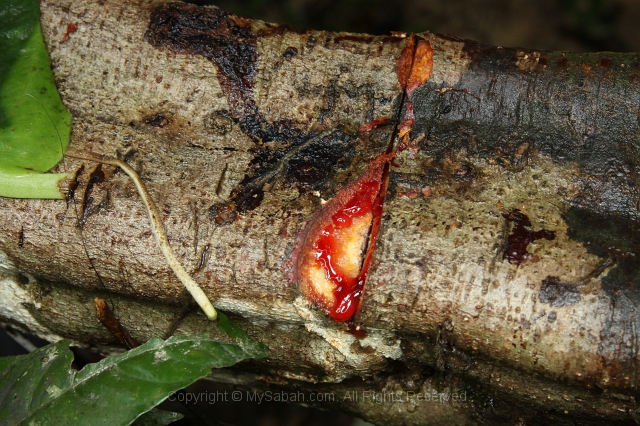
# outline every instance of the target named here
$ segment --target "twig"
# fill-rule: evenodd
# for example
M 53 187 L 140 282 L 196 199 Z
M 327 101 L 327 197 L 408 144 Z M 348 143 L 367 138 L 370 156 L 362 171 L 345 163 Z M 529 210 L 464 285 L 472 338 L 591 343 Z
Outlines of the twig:
M 101 163 L 118 167 L 124 171 L 133 181 L 144 204 L 148 213 L 152 231 L 159 247 L 165 258 L 168 264 L 210 320 L 215 320 L 217 317 L 217 312 L 204 292 L 188 273 L 182 265 L 173 251 L 169 243 L 164 225 L 158 210 L 154 202 L 143 183 L 136 172 L 128 165 L 124 161 L 95 155 L 80 153 L 71 150 L 67 150 L 66 155 L 73 158 Z

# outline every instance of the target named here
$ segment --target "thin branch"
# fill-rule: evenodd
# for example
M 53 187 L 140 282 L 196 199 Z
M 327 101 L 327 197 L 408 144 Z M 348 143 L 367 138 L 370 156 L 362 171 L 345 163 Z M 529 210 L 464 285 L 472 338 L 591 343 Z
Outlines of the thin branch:
M 69 150 L 65 155 L 73 158 L 101 163 L 118 167 L 124 171 L 133 181 L 144 204 L 148 213 L 152 231 L 159 247 L 165 258 L 168 264 L 210 320 L 215 320 L 217 317 L 217 312 L 204 292 L 201 288 L 189 274 L 182 265 L 170 246 L 164 225 L 159 212 L 153 200 L 135 170 L 119 159 L 105 158 L 101 156 L 81 153 Z

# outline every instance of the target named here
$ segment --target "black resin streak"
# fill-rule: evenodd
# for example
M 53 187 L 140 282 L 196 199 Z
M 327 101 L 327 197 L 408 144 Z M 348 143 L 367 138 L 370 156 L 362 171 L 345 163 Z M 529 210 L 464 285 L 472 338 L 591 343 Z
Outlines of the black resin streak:
M 510 213 L 502 213 L 503 217 L 509 222 L 513 222 L 513 228 L 510 235 L 508 236 L 506 248 L 502 257 L 513 264 L 519 265 L 531 257 L 527 250 L 529 244 L 541 239 L 552 240 L 555 238 L 555 233 L 544 229 L 533 232 L 531 229 L 531 223 L 528 217 L 517 209 L 513 209 Z
M 95 184 L 103 183 L 105 180 L 105 175 L 102 169 L 102 165 L 99 164 L 96 168 L 90 175 L 84 195 L 83 199 L 82 208 L 82 213 L 81 218 L 78 223 L 79 226 L 83 226 L 86 222 L 93 209 L 93 200 L 92 194 L 93 188 Z
M 66 203 L 68 208 L 69 206 L 73 200 L 75 193 L 76 190 L 78 186 L 78 179 L 80 175 L 84 172 L 84 165 L 82 165 L 76 172 L 73 179 L 70 184 L 68 190 L 66 194 Z
M 213 62 L 219 70 L 218 78 L 230 108 L 227 115 L 255 144 L 253 151 L 255 157 L 251 164 L 251 169 L 240 184 L 232 191 L 231 202 L 238 212 L 252 211 L 259 206 L 264 197 L 263 185 L 269 180 L 264 177 L 271 174 L 285 155 L 316 136 L 318 132 L 312 133 L 300 129 L 301 125 L 286 119 L 267 122 L 254 101 L 253 87 L 257 69 L 257 35 L 251 29 L 250 21 L 217 9 L 175 3 L 160 6 L 153 11 L 148 31 L 145 36 L 147 41 L 155 47 L 169 48 L 179 53 L 202 55 Z M 287 172 L 287 176 L 294 179 L 300 178 L 300 183 L 307 185 L 314 181 L 324 180 L 331 171 L 337 158 L 331 155 L 320 164 L 312 159 L 307 163 L 297 155 L 293 160 L 293 164 L 300 163 L 303 169 L 300 173 Z M 227 211 L 221 218 L 217 207 L 209 214 L 219 224 L 227 224 L 233 221 Z M 298 54 L 297 48 L 288 47 L 282 55 L 289 60 Z M 280 27 L 273 27 L 270 31 L 277 34 Z M 161 121 L 153 119 L 149 124 Z
M 218 69 L 217 77 L 229 106 L 229 111 L 225 111 L 230 124 L 237 125 L 255 144 L 251 151 L 254 155 L 247 174 L 232 192 L 228 202 L 210 207 L 209 217 L 219 225 L 225 225 L 233 222 L 238 214 L 256 209 L 264 198 L 264 186 L 281 175 L 298 184 L 300 191 L 318 189 L 336 169 L 339 163 L 350 150 L 356 135 L 336 128 L 327 135 L 320 129 L 305 131 L 309 123 L 299 123 L 284 119 L 268 122 L 255 103 L 253 89 L 257 71 L 257 37 L 279 36 L 289 28 L 271 25 L 255 33 L 251 27 L 251 21 L 217 9 L 174 3 L 160 6 L 153 10 L 148 30 L 145 35 L 147 42 L 159 48 L 168 48 L 178 53 L 201 55 L 213 62 Z M 339 95 L 336 88 L 330 85 L 325 94 L 327 98 L 326 107 L 319 113 L 318 122 L 322 123 L 324 116 L 329 113 Z M 365 85 L 346 92 L 348 96 L 369 96 L 372 110 L 375 103 L 372 89 Z M 296 47 L 287 47 L 282 55 L 285 60 L 290 60 L 300 54 Z M 338 37 L 335 42 L 363 40 Z M 314 42 L 314 36 L 307 37 L 307 50 Z M 163 118 L 152 117 L 147 123 L 153 125 Z M 373 110 L 366 113 L 372 119 Z M 211 121 L 213 131 L 217 122 Z M 392 37 L 395 43 L 403 40 Z
M 338 130 L 316 139 L 312 143 L 300 150 L 287 162 L 286 173 L 286 177 L 292 177 L 298 182 L 307 187 L 315 188 L 318 183 L 323 181 L 330 173 L 335 166 L 345 155 L 349 149 L 349 143 L 353 137 L 348 134 Z
M 428 81 L 414 92 L 413 101 L 416 118 L 413 134 L 424 133 L 428 142 L 420 146 L 424 154 L 437 160 L 460 152 L 495 161 L 516 172 L 526 165 L 528 155 L 544 155 L 562 167 L 569 164 L 578 171 L 580 190 L 572 201 L 574 205 L 606 213 L 611 212 L 636 221 L 640 216 L 636 203 L 640 195 L 640 154 L 635 143 L 640 130 L 636 106 L 639 100 L 637 85 L 640 81 L 640 67 L 634 68 L 633 64 L 638 62 L 637 54 L 622 54 L 604 58 L 602 53 L 585 54 L 555 53 L 517 49 L 504 49 L 463 40 L 464 50 L 471 63 L 453 89 L 443 92 L 440 84 Z M 529 145 L 523 156 L 519 148 L 525 144 Z
M 568 306 L 580 301 L 580 293 L 577 287 L 573 284 L 560 281 L 559 277 L 549 276 L 543 280 L 539 293 L 538 300 L 542 303 L 547 303 L 551 306 L 556 307 Z
M 289 120 L 281 120 L 268 124 L 258 109 L 253 98 L 253 87 L 257 69 L 257 35 L 253 33 L 249 20 L 241 18 L 218 9 L 173 3 L 161 6 L 155 9 L 152 14 L 149 28 L 145 35 L 147 41 L 153 46 L 169 48 L 181 53 L 201 55 L 212 61 L 219 70 L 218 77 L 223 91 L 231 108 L 229 113 L 245 133 L 256 143 L 302 141 L 306 135 L 302 130 L 296 128 L 294 123 Z
M 215 8 L 205 8 L 192 5 L 173 3 L 160 6 L 153 11 L 146 37 L 148 42 L 157 47 L 168 47 L 180 52 L 204 55 L 218 66 L 227 89 L 235 92 L 241 96 L 241 101 L 248 101 L 256 71 L 257 52 L 255 36 L 251 30 L 249 21 Z

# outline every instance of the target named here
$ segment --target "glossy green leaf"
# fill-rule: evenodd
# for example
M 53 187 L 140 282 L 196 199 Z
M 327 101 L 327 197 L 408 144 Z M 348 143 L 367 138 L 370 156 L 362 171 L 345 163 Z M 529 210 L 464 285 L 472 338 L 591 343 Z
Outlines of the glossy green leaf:
M 0 375 L 0 425 L 59 424 L 88 425 L 127 425 L 165 399 L 172 393 L 207 375 L 212 368 L 227 367 L 249 356 L 239 345 L 213 341 L 205 336 L 173 336 L 165 341 L 154 338 L 141 346 L 119 355 L 111 356 L 97 363 L 88 365 L 78 372 L 69 369 L 74 355 L 68 350 L 68 342 L 62 341 L 37 350 L 28 355 L 22 356 Z
M 20 359 L 22 357 L 19 355 L 17 356 L 8 356 L 0 357 L 0 373 L 2 373 L 5 371 Z
M 219 318 L 218 326 L 220 330 L 235 341 L 235 343 L 242 347 L 245 352 L 251 358 L 261 358 L 267 356 L 269 350 L 267 346 L 249 337 L 246 332 L 233 322 L 222 312 L 218 311 L 218 320 Z
M 27 198 L 63 198 L 56 184 L 68 175 L 64 174 L 42 176 L 36 172 L 46 172 L 60 162 L 69 140 L 71 117 L 61 100 L 54 82 L 48 54 L 41 32 L 39 20 L 39 6 L 37 0 L 0 0 L 0 50 L 2 57 L 0 61 L 0 196 Z

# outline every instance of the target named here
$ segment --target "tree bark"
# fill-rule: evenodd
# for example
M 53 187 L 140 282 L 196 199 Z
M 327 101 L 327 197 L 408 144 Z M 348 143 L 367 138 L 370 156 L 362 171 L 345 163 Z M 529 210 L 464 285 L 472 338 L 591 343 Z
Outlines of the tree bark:
M 398 60 L 413 38 L 399 33 L 386 37 L 292 29 L 229 15 L 217 9 L 156 1 L 42 1 L 42 26 L 62 98 L 73 115 L 72 149 L 124 159 L 138 170 L 161 212 L 174 250 L 217 307 L 231 314 L 250 334 L 270 347 L 272 356 L 213 376 L 256 388 L 266 384 L 311 392 L 334 392 L 334 405 L 374 422 L 389 424 L 562 423 L 625 424 L 639 420 L 640 311 L 640 168 L 640 61 L 637 54 L 575 54 L 484 46 L 465 40 L 425 33 L 416 38 L 434 50 L 429 79 L 412 91 L 405 90 L 398 75 Z M 143 206 L 131 181 L 114 167 L 66 158 L 57 169 L 78 174 L 71 202 L 0 199 L 1 321 L 53 340 L 64 338 L 106 352 L 118 350 L 117 342 L 100 323 L 93 304 L 95 296 L 109 300 L 120 320 L 138 342 L 153 337 L 218 331 L 197 309 L 165 262 L 153 238 Z M 358 338 L 303 297 L 289 282 L 291 258 L 299 233 L 324 201 L 361 175 L 392 140 L 399 156 L 392 163 L 380 230 L 361 308 L 354 322 L 367 332 Z M 410 139 L 400 140 L 395 129 L 414 108 Z M 458 400 L 438 404 L 417 397 L 458 393 Z M 345 392 L 361 392 L 358 401 Z

